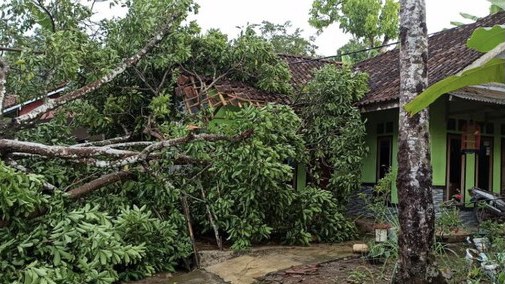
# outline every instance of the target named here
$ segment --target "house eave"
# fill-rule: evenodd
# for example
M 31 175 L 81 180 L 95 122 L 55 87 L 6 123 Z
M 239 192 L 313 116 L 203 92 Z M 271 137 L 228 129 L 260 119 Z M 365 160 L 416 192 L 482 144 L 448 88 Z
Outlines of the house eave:
M 360 106 L 359 105 L 359 109 L 361 113 L 365 113 L 379 111 L 385 110 L 398 108 L 399 104 L 398 100 L 394 100 L 394 101 L 385 102 L 368 104 Z

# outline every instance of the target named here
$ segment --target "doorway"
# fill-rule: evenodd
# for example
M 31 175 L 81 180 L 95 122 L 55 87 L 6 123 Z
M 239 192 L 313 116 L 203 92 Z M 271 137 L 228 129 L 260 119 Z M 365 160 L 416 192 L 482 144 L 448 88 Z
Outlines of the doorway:
M 492 191 L 492 175 L 493 153 L 493 137 L 482 137 L 481 142 L 480 149 L 477 154 L 476 183 L 477 187 L 482 189 Z
M 461 150 L 461 136 L 457 135 L 449 135 L 447 145 L 448 145 L 447 154 L 447 169 L 446 194 L 445 199 L 449 200 L 456 194 L 460 194 L 462 189 L 464 168 L 463 167 L 464 163 L 463 161 L 464 157 Z
M 378 137 L 377 152 L 377 181 L 383 178 L 389 171 L 392 165 L 392 136 L 384 136 Z

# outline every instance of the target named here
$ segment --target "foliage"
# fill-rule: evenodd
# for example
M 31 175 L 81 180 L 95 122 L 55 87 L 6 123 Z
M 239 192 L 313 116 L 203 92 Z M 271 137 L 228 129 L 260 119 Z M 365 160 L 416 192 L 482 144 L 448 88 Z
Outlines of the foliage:
M 504 42 L 503 38 L 505 37 L 505 25 L 497 25 L 492 27 L 480 27 L 474 30 L 471 37 L 468 39 L 467 44 L 468 47 L 481 52 L 489 52 L 500 44 Z
M 397 169 L 389 171 L 384 177 L 379 180 L 373 190 L 372 194 L 360 193 L 359 197 L 363 200 L 366 207 L 369 212 L 372 213 L 375 219 L 376 223 L 383 224 L 391 218 L 391 213 L 387 205 L 390 199 L 392 187 L 395 184 L 397 175 Z
M 353 283 L 357 284 L 368 283 L 371 281 L 373 282 L 371 283 L 375 283 L 374 278 L 374 276 L 370 270 L 364 266 L 360 267 L 357 267 L 363 269 L 367 272 L 364 272 L 358 269 L 351 272 L 347 278 L 348 283 Z
M 309 23 L 320 30 L 334 23 L 338 23 L 340 28 L 345 32 L 350 34 L 357 40 L 363 41 L 369 48 L 380 44 L 386 44 L 389 40 L 393 40 L 398 37 L 399 13 L 400 6 L 398 2 L 393 0 L 314 0 L 311 8 Z
M 274 46 L 261 36 L 254 31 L 253 26 L 249 26 L 241 32 L 238 38 L 228 42 L 227 36 L 216 30 L 211 30 L 205 35 L 195 37 L 191 43 L 191 56 L 188 61 L 183 63 L 185 68 L 200 76 L 214 78 L 226 73 L 226 78 L 246 82 L 253 86 L 265 91 L 281 93 L 291 93 L 291 87 L 289 83 L 290 75 L 289 71 L 285 62 L 280 59 L 275 52 Z
M 0 197 L 0 212 L 2 217 L 2 221 L 10 221 L 13 219 L 21 217 L 26 217 L 35 210 L 44 205 L 48 202 L 47 196 L 40 194 L 39 190 L 42 186 L 43 182 L 42 176 L 34 175 L 26 175 L 20 174 L 8 167 L 0 160 L 0 187 L 2 195 Z
M 91 207 L 89 204 L 65 214 L 61 214 L 61 198 L 51 198 L 40 192 L 41 188 L 40 178 L 15 172 L 0 163 L 2 182 L 2 194 L 1 211 L 5 222 L 10 222 L 8 227 L 0 228 L 0 255 L 2 260 L 0 264 L 0 281 L 6 283 L 81 283 L 85 282 L 110 283 L 118 279 L 117 273 L 114 269 L 114 265 L 131 263 L 140 260 L 144 253 L 144 246 L 124 243 L 119 236 L 113 229 L 111 217 L 98 211 L 98 207 Z M 49 217 L 31 221 L 26 219 L 36 209 L 41 210 L 45 207 L 50 209 Z
M 349 63 L 354 64 L 375 56 L 380 53 L 376 49 L 372 49 L 367 51 L 365 51 L 368 47 L 366 44 L 359 40 L 355 39 L 351 39 L 348 43 L 345 44 L 337 50 L 337 56 L 336 60 L 341 61 L 345 63 Z
M 121 279 L 140 279 L 159 271 L 168 271 L 173 272 L 175 267 L 180 260 L 188 257 L 191 253 L 191 246 L 188 238 L 183 233 L 181 239 L 181 226 L 171 220 L 163 220 L 153 217 L 151 211 L 148 211 L 146 205 L 139 208 L 134 205 L 132 209 L 128 208 L 122 209 L 116 221 L 116 230 L 123 241 L 130 244 L 145 246 L 145 255 L 140 262 L 133 263 L 121 268 Z
M 471 85 L 477 85 L 494 82 L 505 82 L 505 68 L 504 66 L 505 60 L 501 59 L 492 59 L 480 66 L 467 70 L 460 74 L 451 76 L 437 82 L 429 87 L 407 104 L 404 107 L 407 112 L 412 115 L 417 113 L 427 107 L 441 96 L 449 92 Z
M 321 189 L 308 186 L 297 191 L 290 208 L 285 215 L 283 222 L 285 224 L 289 224 L 285 237 L 287 242 L 291 244 L 300 244 L 307 245 L 314 240 L 328 242 L 340 242 L 352 239 L 355 235 L 356 231 L 353 223 L 344 217 L 337 202 L 333 197 L 331 192 Z M 280 221 L 277 227 L 284 227 Z
M 317 192 L 313 189 L 306 189 L 302 193 L 295 190 L 290 184 L 293 178 L 294 170 L 291 165 L 296 161 L 302 161 L 304 148 L 302 137 L 298 133 L 300 120 L 289 107 L 269 105 L 261 108 L 244 107 L 235 112 L 227 112 L 224 121 L 230 121 L 213 127 L 212 131 L 219 133 L 236 133 L 252 128 L 254 135 L 249 139 L 231 146 L 224 144 L 212 144 L 212 149 L 203 150 L 199 147 L 187 149 L 192 152 L 203 152 L 211 153 L 213 163 L 202 176 L 203 189 L 207 192 L 207 201 L 217 217 L 217 226 L 226 233 L 228 239 L 232 241 L 232 248 L 238 250 L 249 248 L 253 242 L 269 238 L 272 234 L 278 235 L 292 243 L 308 243 L 311 239 L 308 234 L 313 233 L 320 239 L 331 240 L 348 239 L 352 234 L 352 228 L 344 217 L 337 212 L 331 197 L 326 192 Z M 194 217 L 201 222 L 207 223 L 205 216 Z
M 332 191 L 339 202 L 343 202 L 351 191 L 357 188 L 359 184 L 361 162 L 367 152 L 364 140 L 366 132 L 359 110 L 352 104 L 362 98 L 367 90 L 367 76 L 362 73 L 356 73 L 347 68 L 336 68 L 332 66 L 326 66 L 315 73 L 315 78 L 307 85 L 306 94 L 302 103 L 303 107 L 299 111 L 303 122 L 302 131 L 309 156 L 309 173 L 312 179 L 312 183 Z
M 181 146 L 165 148 L 154 154 L 160 157 L 134 168 L 122 167 L 134 174 L 135 179 L 106 186 L 78 200 L 70 200 L 65 193 L 116 169 L 97 168 L 83 160 L 77 167 L 74 160 L 46 159 L 37 156 L 17 158 L 18 162 L 30 171 L 44 176 L 23 174 L 0 163 L 0 211 L 3 217 L 0 228 L 0 283 L 111 283 L 119 280 L 138 279 L 159 271 L 169 271 L 192 254 L 181 199 L 188 198 L 196 231 L 203 234 L 212 229 L 206 212 L 209 207 L 219 230 L 232 244 L 233 249 L 246 249 L 254 242 L 278 236 L 289 243 L 308 244 L 311 240 L 338 241 L 352 238 L 355 227 L 339 212 L 341 202 L 332 192 L 311 187 L 298 190 L 292 187 L 293 165 L 306 161 L 304 133 L 300 133 L 301 120 L 290 107 L 270 105 L 260 108 L 249 106 L 227 114 L 226 124 L 208 125 L 210 110 L 192 118 L 180 113 L 180 98 L 174 95 L 174 86 L 180 74 L 194 74 L 197 80 L 238 80 L 265 91 L 287 94 L 291 93 L 289 69 L 275 54 L 272 35 L 271 44 L 249 27 L 231 42 L 223 33 L 214 30 L 202 35 L 197 24 L 183 22 L 187 15 L 198 8 L 189 0 L 123 1 L 113 2 L 128 8 L 127 16 L 94 23 L 91 19 L 92 9 L 77 1 L 35 1 L 25 6 L 20 0 L 1 5 L 8 17 L 1 24 L 0 35 L 10 47 L 21 50 L 5 56 L 13 71 L 9 75 L 7 89 L 25 98 L 33 98 L 62 83 L 71 91 L 100 77 L 123 58 L 134 54 L 162 23 L 171 20 L 174 24 L 166 38 L 140 62 L 85 98 L 65 105 L 50 122 L 35 125 L 32 129 L 16 133 L 16 138 L 51 145 L 75 145 L 72 133 L 78 127 L 107 138 L 128 135 L 137 142 L 188 136 L 187 123 L 199 125 L 201 133 L 233 135 L 251 130 L 252 137 L 243 141 L 195 142 Z M 364 151 L 361 141 L 362 124 L 343 122 L 360 116 L 355 111 L 333 109 L 338 105 L 350 106 L 365 91 L 359 74 L 337 70 L 321 74 L 319 86 L 313 85 L 314 96 L 327 99 L 329 116 L 323 122 L 307 113 L 303 121 L 317 124 L 320 129 L 307 136 L 342 134 L 343 140 Z M 336 145 L 338 139 L 332 139 L 328 150 L 338 153 L 327 157 L 339 172 L 331 181 L 349 190 L 358 179 L 350 164 L 361 161 L 354 152 L 344 158 L 344 151 L 351 151 L 350 145 Z M 341 85 L 329 90 L 341 92 L 338 98 L 317 89 L 330 86 L 324 80 L 330 78 Z M 53 192 L 42 192 L 43 181 L 47 181 L 59 188 Z M 330 120 L 338 117 L 338 133 L 328 131 Z M 177 158 L 189 157 L 193 165 L 176 165 Z M 134 145 L 125 150 L 139 150 Z M 264 33 L 274 32 L 266 27 Z
M 282 24 L 276 24 L 268 21 L 264 21 L 260 24 L 256 24 L 249 26 L 259 31 L 260 36 L 272 44 L 275 52 L 284 54 L 314 56 L 316 52 L 317 47 L 313 42 L 314 38 L 305 39 L 302 35 L 303 30 L 299 28 L 293 29 L 291 21 L 287 21 Z
M 489 10 L 489 14 L 494 14 L 505 10 L 505 1 L 501 0 L 486 0 L 491 3 L 490 4 Z M 476 21 L 480 18 L 476 16 L 471 14 L 465 13 L 460 13 L 461 17 L 472 21 Z M 455 26 L 459 26 L 464 25 L 464 23 L 457 21 L 451 21 L 451 24 Z
M 2 260 L 0 264 L 0 282 L 17 283 L 112 283 L 120 279 L 139 279 L 159 271 L 172 271 L 179 260 L 188 256 L 191 251 L 187 237 L 181 233 L 179 224 L 170 219 L 165 221 L 152 217 L 146 206 L 121 209 L 115 218 L 100 210 L 100 205 L 90 206 L 93 202 L 77 206 L 62 204 L 62 198 L 50 198 L 41 192 L 41 176 L 27 175 L 15 172 L 1 164 L 2 195 L 1 210 L 4 220 L 11 223 L 7 228 L 0 228 L 0 255 Z M 30 221 L 29 214 L 44 207 L 52 210 L 44 216 Z
M 435 224 L 436 232 L 440 233 L 442 236 L 450 233 L 450 232 L 462 227 L 462 222 L 459 214 L 460 210 L 454 206 L 449 207 L 441 206 L 440 214 L 436 220 Z

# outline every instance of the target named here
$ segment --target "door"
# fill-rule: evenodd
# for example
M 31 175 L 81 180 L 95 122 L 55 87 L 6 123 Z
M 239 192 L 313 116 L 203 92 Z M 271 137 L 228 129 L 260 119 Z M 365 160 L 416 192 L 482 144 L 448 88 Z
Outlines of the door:
M 392 136 L 386 136 L 382 137 L 378 137 L 377 150 L 377 181 L 385 176 L 389 171 L 392 165 Z
M 447 157 L 446 194 L 445 199 L 449 200 L 456 194 L 460 194 L 462 189 L 464 168 L 463 167 L 464 163 L 463 162 L 464 156 L 461 150 L 461 136 L 457 135 L 449 135 L 447 145 Z
M 481 142 L 480 149 L 477 154 L 476 176 L 477 180 L 476 179 L 476 184 L 479 188 L 491 191 L 492 189 L 492 175 L 493 153 L 493 137 L 482 137 Z

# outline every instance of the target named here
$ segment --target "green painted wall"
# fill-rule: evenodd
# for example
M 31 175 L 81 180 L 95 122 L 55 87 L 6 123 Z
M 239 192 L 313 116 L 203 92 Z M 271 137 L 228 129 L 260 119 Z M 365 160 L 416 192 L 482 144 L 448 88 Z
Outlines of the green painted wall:
M 430 118 L 431 158 L 433 174 L 433 185 L 439 187 L 446 187 L 447 155 L 447 141 L 448 135 L 461 135 L 461 131 L 455 130 L 447 131 L 447 119 L 464 120 L 472 120 L 482 122 L 492 122 L 494 125 L 493 134 L 483 132 L 482 137 L 493 137 L 492 164 L 492 190 L 496 193 L 500 193 L 502 184 L 501 177 L 502 169 L 501 158 L 502 140 L 505 136 L 501 132 L 501 126 L 505 124 L 505 117 L 497 119 L 485 114 L 485 110 L 488 111 L 492 108 L 487 104 L 477 102 L 460 100 L 456 99 L 449 102 L 447 96 L 443 96 L 430 106 Z M 397 156 L 398 109 L 393 110 L 388 110 L 364 113 L 363 116 L 366 120 L 367 135 L 366 142 L 370 150 L 368 156 L 365 158 L 362 169 L 362 182 L 372 184 L 376 183 L 377 146 L 377 124 L 392 120 L 395 121 L 393 137 L 393 167 L 397 167 Z M 477 154 L 466 154 L 464 161 L 464 193 L 466 203 L 471 199 L 468 190 L 476 185 L 476 174 Z M 397 202 L 397 195 L 396 188 L 393 188 L 392 197 L 392 202 Z
M 365 158 L 362 165 L 362 174 L 361 181 L 362 183 L 375 184 L 377 181 L 377 149 L 378 137 L 383 136 L 387 136 L 392 137 L 392 167 L 397 168 L 398 138 L 398 109 L 391 109 L 389 110 L 379 111 L 364 113 L 362 118 L 366 119 L 366 129 L 367 133 L 366 142 L 369 152 Z M 383 124 L 387 122 L 393 122 L 393 132 L 377 134 L 377 128 L 378 124 Z M 391 200 L 393 203 L 397 203 L 396 184 L 393 185 Z
M 475 186 L 475 173 L 476 155 L 474 154 L 467 153 L 465 156 L 465 186 L 464 199 L 465 203 L 469 203 L 471 198 L 471 196 L 468 191 L 470 189 Z
M 216 127 L 221 124 L 226 124 L 233 123 L 233 121 L 228 119 L 227 118 L 229 113 L 238 111 L 240 108 L 236 106 L 221 106 L 223 107 L 219 108 L 215 114 L 213 119 L 209 122 L 209 126 L 207 127 L 211 128 Z
M 446 105 L 445 98 L 441 98 L 431 105 L 430 106 L 430 119 L 429 123 L 431 144 L 431 160 L 433 175 L 433 185 L 439 187 L 443 187 L 446 183 L 447 140 L 446 121 Z
M 396 158 L 397 154 L 398 114 L 398 109 L 394 109 L 388 110 L 364 113 L 362 116 L 366 121 L 366 132 L 367 130 L 366 144 L 370 151 L 363 161 L 361 183 L 376 183 L 377 179 L 376 180 L 377 148 L 377 138 L 380 136 L 392 136 L 392 159 L 393 167 L 397 167 L 397 160 Z M 377 125 L 380 123 L 385 123 L 388 122 L 393 122 L 394 128 L 393 132 L 379 135 L 377 133 Z
M 447 141 L 446 120 L 446 100 L 444 96 L 430 106 L 430 115 L 431 155 L 433 175 L 433 185 L 439 187 L 445 186 L 446 182 L 446 163 L 447 149 L 446 145 Z M 368 156 L 365 158 L 362 169 L 362 183 L 376 183 L 377 146 L 377 139 L 379 136 L 376 131 L 378 123 L 383 123 L 387 121 L 394 121 L 394 127 L 392 148 L 393 156 L 393 167 L 397 169 L 398 137 L 398 109 L 378 111 L 362 114 L 366 121 L 367 136 L 366 143 L 370 150 Z M 398 202 L 396 186 L 393 186 L 391 199 L 394 204 Z

